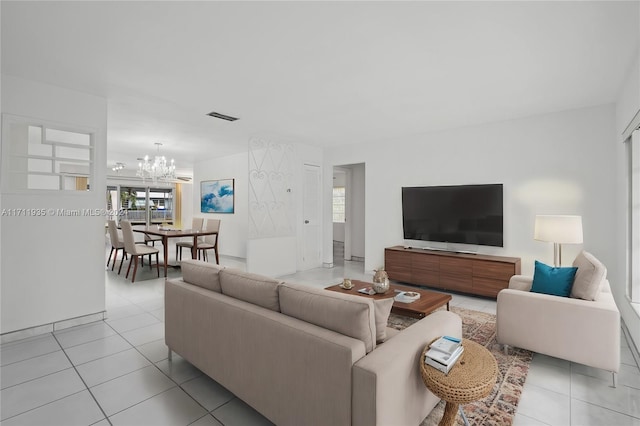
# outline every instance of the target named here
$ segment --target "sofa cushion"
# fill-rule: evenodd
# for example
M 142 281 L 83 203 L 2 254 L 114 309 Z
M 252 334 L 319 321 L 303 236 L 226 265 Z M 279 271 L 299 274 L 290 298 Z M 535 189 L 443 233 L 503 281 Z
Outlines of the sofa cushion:
M 381 343 L 385 341 L 387 337 L 387 327 L 388 319 L 390 315 L 395 298 L 386 298 L 384 299 L 375 299 L 374 302 L 375 317 L 376 331 L 376 342 Z
M 275 311 L 280 311 L 280 307 L 278 291 L 278 286 L 282 283 L 280 281 L 260 275 L 248 273 L 232 268 L 226 268 L 220 272 L 220 282 L 222 293 L 231 297 L 241 300 Z
M 328 291 L 295 284 L 283 283 L 279 288 L 280 303 L 281 313 L 354 338 L 363 342 L 367 353 L 371 352 L 376 346 L 376 332 L 375 311 L 372 299 Z
M 571 297 L 594 301 L 600 290 L 602 283 L 606 278 L 607 270 L 603 264 L 591 254 L 583 250 L 576 258 L 573 263 L 573 266 L 578 268 L 576 274 L 574 283 L 571 292 Z
M 530 291 L 532 292 L 567 297 L 571 294 L 571 290 L 578 267 L 552 267 L 535 260 L 534 276 L 532 286 Z
M 221 289 L 219 276 L 219 272 L 225 268 L 223 267 L 196 260 L 183 260 L 181 263 L 182 275 L 185 282 L 210 290 L 220 293 Z

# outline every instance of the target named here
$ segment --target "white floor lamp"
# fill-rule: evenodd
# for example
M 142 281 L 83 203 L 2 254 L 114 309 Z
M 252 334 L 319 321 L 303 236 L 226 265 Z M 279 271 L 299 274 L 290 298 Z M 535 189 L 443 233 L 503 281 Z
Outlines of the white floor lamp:
M 583 242 L 582 221 L 581 216 L 569 215 L 536 215 L 535 222 L 534 239 L 536 240 L 554 243 L 554 266 L 558 267 L 562 265 L 561 254 L 561 244 L 578 244 Z

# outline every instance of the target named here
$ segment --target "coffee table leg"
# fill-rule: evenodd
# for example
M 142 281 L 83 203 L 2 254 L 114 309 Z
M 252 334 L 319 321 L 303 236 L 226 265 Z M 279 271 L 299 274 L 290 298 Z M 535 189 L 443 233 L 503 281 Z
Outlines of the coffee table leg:
M 440 422 L 439 421 L 439 426 L 451 426 L 455 425 L 457 416 L 459 409 L 459 404 L 450 402 L 446 402 L 444 413 L 442 418 Z

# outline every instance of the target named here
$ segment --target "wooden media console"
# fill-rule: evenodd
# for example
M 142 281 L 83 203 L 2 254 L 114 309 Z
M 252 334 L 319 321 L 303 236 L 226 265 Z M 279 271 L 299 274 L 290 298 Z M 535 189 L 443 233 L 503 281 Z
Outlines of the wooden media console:
M 385 249 L 385 267 L 390 279 L 407 283 L 495 298 L 501 289 L 507 288 L 511 276 L 521 274 L 521 258 L 506 257 L 490 255 L 461 253 L 395 246 Z

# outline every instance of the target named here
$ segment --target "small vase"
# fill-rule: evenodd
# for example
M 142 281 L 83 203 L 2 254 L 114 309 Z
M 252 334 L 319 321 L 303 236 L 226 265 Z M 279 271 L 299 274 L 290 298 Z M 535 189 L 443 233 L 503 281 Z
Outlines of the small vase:
M 384 293 L 389 290 L 389 282 L 388 275 L 385 270 L 382 268 L 375 270 L 375 274 L 373 278 L 373 283 L 372 287 L 376 293 Z

